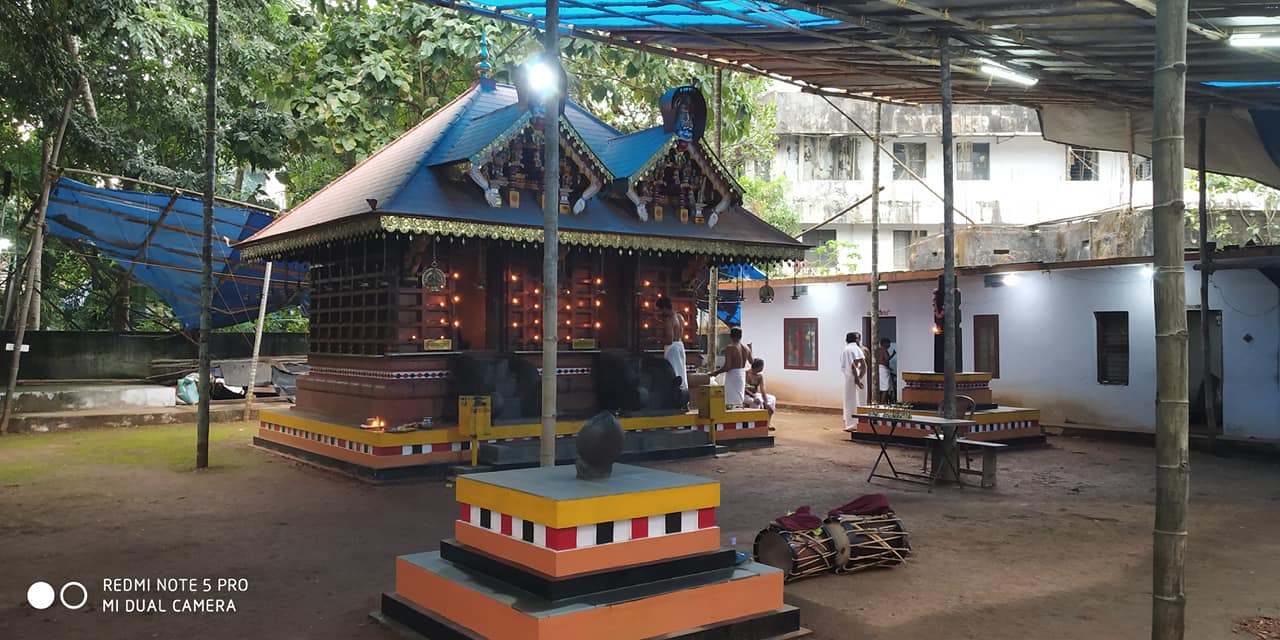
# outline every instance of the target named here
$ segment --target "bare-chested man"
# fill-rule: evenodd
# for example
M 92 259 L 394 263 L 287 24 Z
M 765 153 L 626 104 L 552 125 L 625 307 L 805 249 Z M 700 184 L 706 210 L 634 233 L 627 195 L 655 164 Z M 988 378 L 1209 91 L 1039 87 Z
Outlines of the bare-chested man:
M 730 344 L 726 346 L 722 352 L 724 359 L 724 365 L 710 375 L 725 374 L 725 396 L 726 406 L 743 405 L 745 400 L 746 371 L 752 359 L 751 350 L 745 345 L 741 343 L 742 331 L 740 327 L 731 327 L 730 332 Z
M 661 337 L 667 344 L 664 350 L 664 358 L 671 363 L 675 373 L 681 381 L 681 388 L 688 389 L 686 366 L 686 356 L 683 341 L 685 322 L 682 316 L 674 311 L 671 301 L 667 296 L 659 297 L 656 304 L 662 324 L 662 330 Z

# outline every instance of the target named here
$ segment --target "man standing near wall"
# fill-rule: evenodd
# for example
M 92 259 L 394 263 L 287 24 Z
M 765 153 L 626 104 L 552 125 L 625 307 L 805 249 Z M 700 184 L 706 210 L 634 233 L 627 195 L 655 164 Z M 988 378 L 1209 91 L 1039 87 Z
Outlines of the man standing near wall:
M 685 323 L 684 318 L 675 312 L 669 297 L 664 296 L 657 299 L 657 306 L 663 327 L 662 336 L 668 343 L 664 350 L 664 358 L 671 364 L 676 375 L 680 380 L 681 389 L 688 389 L 686 365 L 686 356 L 683 341 L 683 335 Z
M 843 411 L 845 430 L 850 431 L 856 428 L 857 420 L 854 416 L 865 392 L 865 386 L 863 380 L 867 372 L 866 359 L 863 349 L 859 343 L 860 337 L 857 332 L 848 332 L 846 336 L 846 345 L 843 350 L 841 361 L 841 370 L 844 377 L 844 390 Z

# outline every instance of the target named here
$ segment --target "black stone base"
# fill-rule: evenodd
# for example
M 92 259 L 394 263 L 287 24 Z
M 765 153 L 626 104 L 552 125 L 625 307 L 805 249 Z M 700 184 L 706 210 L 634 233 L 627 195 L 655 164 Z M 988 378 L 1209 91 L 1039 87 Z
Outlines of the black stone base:
M 510 564 L 476 549 L 462 545 L 450 538 L 440 542 L 440 557 L 455 564 L 489 576 L 550 601 L 555 602 L 613 589 L 625 588 L 712 570 L 729 568 L 734 565 L 735 555 L 733 549 L 723 549 L 713 552 L 682 557 L 660 562 L 557 579 Z
M 800 626 L 799 609 L 793 606 L 786 605 L 774 611 L 665 635 L 650 640 L 777 640 L 801 637 L 810 633 Z M 483 637 L 433 613 L 425 610 L 395 594 L 383 594 L 380 611 L 370 614 L 371 618 L 383 624 L 429 640 L 484 640 Z
M 747 438 L 727 440 L 717 440 L 717 445 L 732 450 L 766 448 L 774 446 L 775 440 L 774 436 L 765 436 L 761 437 Z

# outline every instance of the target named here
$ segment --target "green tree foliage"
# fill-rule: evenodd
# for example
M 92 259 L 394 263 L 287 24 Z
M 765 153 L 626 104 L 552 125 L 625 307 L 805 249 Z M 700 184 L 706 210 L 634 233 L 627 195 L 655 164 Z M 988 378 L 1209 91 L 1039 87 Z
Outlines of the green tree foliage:
M 1209 239 L 1217 241 L 1219 245 L 1255 243 L 1260 244 L 1274 244 L 1280 241 L 1280 191 L 1246 178 L 1209 173 L 1205 176 L 1208 193 L 1210 228 L 1208 234 Z M 1197 240 L 1200 224 L 1198 205 L 1194 207 L 1189 206 L 1186 213 L 1188 230 Z M 1192 172 L 1188 172 L 1185 188 L 1189 191 L 1198 193 L 1199 187 L 1197 176 Z M 1188 200 L 1189 204 L 1198 204 L 1198 196 Z
M 542 48 L 537 34 L 516 25 L 483 20 L 413 0 L 222 0 L 220 5 L 219 194 L 247 200 L 261 194 L 262 174 L 273 171 L 285 183 L 288 202 L 299 202 L 463 92 L 474 80 L 481 30 L 486 30 L 495 80 L 509 81 L 513 67 Z M 0 3 L 0 166 L 14 172 L 21 192 L 4 205 L 0 236 L 26 238 L 13 227 L 38 194 L 41 145 L 55 131 L 67 95 L 78 97 L 60 164 L 200 190 L 203 147 L 205 0 L 26 0 Z M 714 71 L 705 66 L 568 39 L 563 41 L 565 66 L 571 78 L 570 96 L 621 130 L 630 131 L 658 123 L 657 101 L 664 89 L 697 79 L 710 96 Z M 49 328 L 109 328 L 121 268 L 97 257 L 92 248 L 51 243 L 46 263 L 44 308 Z M 765 80 L 725 73 L 723 157 L 735 169 L 773 153 L 773 111 L 757 102 Z M 171 327 L 173 318 L 154 295 L 134 285 L 130 297 L 135 327 Z M 274 326 L 299 328 L 304 321 L 295 310 L 275 315 Z
M 743 176 L 738 179 L 744 190 L 744 207 L 757 215 L 773 226 L 794 237 L 799 236 L 802 230 L 800 214 L 791 204 L 788 198 L 789 183 L 784 175 L 770 180 L 766 180 L 753 176 Z

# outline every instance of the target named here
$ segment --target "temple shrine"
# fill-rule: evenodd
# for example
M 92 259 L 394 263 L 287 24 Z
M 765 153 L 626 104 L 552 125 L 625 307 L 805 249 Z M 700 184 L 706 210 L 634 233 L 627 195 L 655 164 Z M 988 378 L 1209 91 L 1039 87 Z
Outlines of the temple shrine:
M 701 92 L 693 85 L 669 90 L 659 104 L 663 125 L 625 135 L 568 100 L 561 115 L 549 112 L 526 88 L 496 82 L 482 75 L 466 92 L 240 245 L 245 256 L 265 260 L 295 260 L 310 263 L 310 373 L 299 377 L 296 407 L 262 412 L 258 445 L 374 479 L 394 478 L 463 463 L 512 466 L 534 462 L 539 432 L 542 375 L 557 376 L 557 436 L 571 436 L 598 410 L 615 412 L 628 432 L 628 456 L 709 453 L 720 440 L 769 441 L 766 411 L 724 407 L 723 396 L 700 399 L 697 385 L 684 392 L 664 355 L 657 301 L 666 296 L 687 323 L 683 338 L 691 370 L 704 362 L 698 334 L 699 300 L 705 306 L 710 267 L 743 262 L 769 263 L 802 259 L 805 246 L 743 208 L 741 188 L 702 140 L 707 108 Z M 548 131 L 554 131 L 561 151 L 558 320 L 555 327 L 542 327 L 542 157 Z M 556 372 L 540 372 L 542 335 L 553 330 L 560 345 Z

